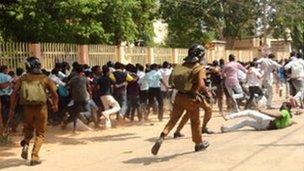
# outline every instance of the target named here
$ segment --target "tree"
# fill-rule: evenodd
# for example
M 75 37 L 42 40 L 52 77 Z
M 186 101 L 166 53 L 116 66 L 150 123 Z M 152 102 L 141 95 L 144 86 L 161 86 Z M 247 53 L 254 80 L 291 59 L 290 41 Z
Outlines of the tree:
M 2 18 L 3 28 L 5 37 L 10 38 L 15 41 L 23 41 L 38 42 L 42 41 L 51 42 L 80 43 L 86 43 L 91 42 L 95 43 L 102 42 L 107 42 L 108 38 L 108 35 L 104 33 L 102 23 L 97 20 L 97 16 L 101 13 L 100 7 L 102 4 L 102 0 L 92 0 L 88 1 L 84 0 L 68 0 L 64 1 L 60 0 L 51 0 L 47 1 L 41 0 L 20 0 L 18 3 L 10 5 L 5 8 L 5 17 Z
M 239 38 L 245 36 L 254 35 L 255 21 L 258 18 L 257 1 L 246 0 L 242 1 L 226 0 L 228 1 L 218 0 L 195 0 L 191 1 L 181 0 L 160 0 L 161 5 L 160 9 L 162 18 L 168 23 L 169 34 L 168 43 L 174 46 L 180 46 L 184 47 L 194 42 L 207 43 L 214 39 L 218 39 L 222 40 Z
M 155 0 L 138 0 L 138 5 L 134 8 L 133 13 L 133 19 L 135 24 L 136 24 L 138 32 L 137 33 L 136 37 L 145 43 L 144 45 L 149 45 L 153 44 L 154 32 L 153 26 L 153 22 L 158 18 L 158 8 Z
M 287 0 L 283 2 L 278 0 L 273 0 L 272 5 L 275 10 L 275 14 L 274 12 L 270 17 L 271 19 L 269 24 L 271 29 L 271 32 L 274 38 L 282 38 L 286 40 L 291 38 L 292 40 L 293 47 L 296 49 L 300 49 L 304 50 L 304 17 L 303 19 L 304 13 L 304 1 L 300 0 Z
M 153 41 L 153 28 L 152 23 L 155 17 L 156 1 L 154 0 L 71 0 L 20 0 L 14 3 L 10 3 L 2 4 L 0 23 L 0 27 L 3 31 L 3 35 L 6 40 L 10 39 L 14 41 L 39 42 L 52 42 L 75 43 L 98 43 L 119 44 L 123 42 L 133 42 L 140 39 L 149 42 Z

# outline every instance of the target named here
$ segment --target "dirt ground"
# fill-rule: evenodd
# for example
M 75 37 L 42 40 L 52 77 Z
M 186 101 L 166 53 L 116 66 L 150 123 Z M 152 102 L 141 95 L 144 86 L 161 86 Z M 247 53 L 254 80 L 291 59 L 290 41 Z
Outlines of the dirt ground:
M 171 134 L 163 144 L 157 156 L 151 155 L 150 150 L 156 139 L 166 123 L 168 117 L 162 122 L 156 121 L 156 116 L 150 123 L 136 124 L 130 124 L 107 130 L 86 131 L 74 136 L 70 131 L 63 131 L 59 128 L 49 127 L 47 135 L 46 142 L 43 146 L 40 154 L 43 164 L 31 168 L 28 161 L 21 159 L 20 154 L 21 148 L 17 145 L 21 137 L 17 135 L 13 137 L 15 144 L 10 146 L 0 146 L 0 170 L 10 170 L 14 171 L 23 170 L 35 170 L 39 171 L 52 170 L 106 170 L 110 171 L 115 170 L 137 170 L 141 171 L 146 170 L 212 170 L 234 170 L 245 171 L 249 170 L 258 171 L 282 170 L 299 171 L 304 171 L 304 115 L 294 116 L 292 119 L 298 123 L 286 129 L 269 131 L 254 131 L 250 128 L 246 128 L 237 132 L 220 134 L 220 126 L 223 124 L 231 124 L 231 121 L 226 122 L 215 113 L 215 115 L 210 122 L 209 127 L 218 133 L 211 135 L 204 135 L 203 138 L 210 142 L 210 146 L 206 151 L 198 152 L 194 152 L 194 145 L 191 140 L 190 124 L 186 125 L 182 133 L 187 136 L 179 139 L 173 139 Z

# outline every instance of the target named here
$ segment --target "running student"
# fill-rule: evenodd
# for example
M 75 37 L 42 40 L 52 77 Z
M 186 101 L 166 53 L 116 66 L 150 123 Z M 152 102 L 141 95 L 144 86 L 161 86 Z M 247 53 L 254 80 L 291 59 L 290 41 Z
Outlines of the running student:
M 291 104 L 288 102 L 283 102 L 282 106 L 280 107 L 279 111 L 274 112 L 272 111 L 259 111 L 247 110 L 233 114 L 231 114 L 225 117 L 227 120 L 244 117 L 248 117 L 252 119 L 246 119 L 234 125 L 229 127 L 227 126 L 222 126 L 221 129 L 222 132 L 229 132 L 238 130 L 246 126 L 252 127 L 253 128 L 257 130 L 267 130 L 280 129 L 285 128 L 291 125 L 292 125 L 291 116 Z

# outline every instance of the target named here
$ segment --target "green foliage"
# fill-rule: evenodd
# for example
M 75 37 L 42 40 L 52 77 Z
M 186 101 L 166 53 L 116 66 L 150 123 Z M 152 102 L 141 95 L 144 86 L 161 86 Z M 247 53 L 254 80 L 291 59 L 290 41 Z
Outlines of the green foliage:
M 153 21 L 158 18 L 158 9 L 155 0 L 138 0 L 138 4 L 133 10 L 133 19 L 135 24 L 136 24 L 138 32 L 137 33 L 136 37 L 140 38 L 144 43 L 145 41 L 146 45 L 152 45 L 153 43 L 154 32 L 153 25 Z
M 84 0 L 15 0 L 8 3 L 0 3 L 0 41 L 5 40 L 31 42 L 51 42 L 78 43 L 82 44 L 93 43 L 121 44 L 122 42 L 133 43 L 137 41 L 142 41 L 147 45 L 153 45 L 153 38 L 154 34 L 153 23 L 156 19 L 161 18 L 168 26 L 168 36 L 166 42 L 166 46 L 175 47 L 186 47 L 195 42 L 206 44 L 216 39 L 229 41 L 248 36 L 255 36 L 263 34 L 260 30 L 262 26 L 260 21 L 263 17 L 264 11 L 262 2 L 266 3 L 268 8 L 268 12 L 266 21 L 267 29 L 263 30 L 267 35 L 271 35 L 276 38 L 292 38 L 294 47 L 299 48 L 303 48 L 304 36 L 304 0 L 298 0 L 196 0 Z M 290 34 L 285 31 L 290 29 Z
M 129 42 L 133 42 L 140 39 L 150 42 L 153 36 L 153 31 L 152 24 L 155 14 L 155 0 L 146 0 L 142 1 L 138 0 L 47 0 L 19 0 L 18 3 L 9 4 L 4 6 L 5 12 L 1 13 L 0 26 L 2 28 L 4 37 L 16 41 L 45 42 L 84 43 L 98 43 L 119 44 L 124 41 Z
M 272 28 L 272 33 L 273 37 L 277 38 L 292 39 L 293 47 L 297 49 L 304 49 L 304 1 L 300 0 L 288 0 L 284 1 L 284 3 L 278 0 L 275 0 L 274 4 L 276 11 L 271 17 L 270 28 Z
M 182 0 L 160 0 L 160 10 L 161 16 L 168 25 L 168 31 L 169 33 L 167 42 L 169 46 L 182 47 L 186 47 L 193 42 L 206 43 L 213 39 L 232 41 L 239 38 L 250 36 L 259 36 L 264 34 L 271 35 L 276 38 L 287 38 L 288 36 L 286 30 L 290 30 L 290 36 L 292 37 L 294 46 L 298 48 L 303 47 L 303 32 L 304 0 L 241 0 L 194 0 L 190 1 Z M 265 23 L 260 22 L 263 18 L 265 13 Z M 267 29 L 261 31 L 265 24 Z M 264 9 L 263 3 L 266 3 L 266 9 Z
M 168 23 L 169 34 L 167 42 L 172 46 L 181 47 L 188 46 L 194 42 L 204 43 L 209 43 L 211 40 L 218 39 L 222 40 L 227 39 L 233 39 L 245 36 L 254 35 L 255 21 L 257 17 L 258 10 L 256 10 L 257 6 L 257 2 L 252 0 L 236 1 L 192 0 L 194 1 L 174 0 L 160 0 L 161 5 L 160 8 L 162 18 Z
M 160 12 L 161 16 L 168 25 L 168 37 L 166 41 L 166 44 L 172 47 L 187 47 L 195 42 L 203 43 L 207 41 L 203 38 L 210 39 L 208 32 L 202 32 L 202 25 L 203 23 L 198 15 L 195 15 L 194 11 L 191 5 L 188 4 L 188 2 L 184 2 L 172 0 L 161 0 Z

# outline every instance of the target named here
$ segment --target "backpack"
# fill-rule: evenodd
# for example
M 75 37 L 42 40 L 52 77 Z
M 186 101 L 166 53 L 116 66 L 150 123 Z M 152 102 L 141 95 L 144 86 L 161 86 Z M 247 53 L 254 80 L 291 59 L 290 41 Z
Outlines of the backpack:
M 183 65 L 176 65 L 173 70 L 169 78 L 169 83 L 173 88 L 178 90 L 178 91 L 183 93 L 187 93 L 191 91 L 194 83 L 193 82 L 195 77 L 194 76 L 196 72 L 197 74 L 202 67 L 198 64 L 197 64 L 192 67 L 188 67 Z
M 43 82 L 38 80 L 30 80 L 26 77 L 21 81 L 20 96 L 20 104 L 23 105 L 42 105 L 46 104 L 47 100 L 47 96 Z

